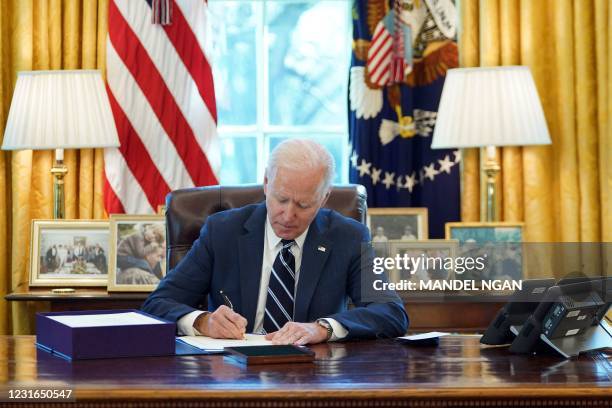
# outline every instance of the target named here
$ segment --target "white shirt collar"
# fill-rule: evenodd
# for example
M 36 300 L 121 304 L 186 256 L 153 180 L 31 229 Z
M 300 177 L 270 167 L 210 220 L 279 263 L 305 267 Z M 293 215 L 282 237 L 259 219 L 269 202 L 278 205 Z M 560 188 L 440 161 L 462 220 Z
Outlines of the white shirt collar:
M 268 215 L 266 218 L 266 232 L 267 240 L 269 248 L 276 248 L 280 243 L 282 239 L 276 235 L 272 227 Z M 300 250 L 304 249 L 302 248 L 309 229 L 309 226 L 305 231 L 295 239 L 296 244 Z

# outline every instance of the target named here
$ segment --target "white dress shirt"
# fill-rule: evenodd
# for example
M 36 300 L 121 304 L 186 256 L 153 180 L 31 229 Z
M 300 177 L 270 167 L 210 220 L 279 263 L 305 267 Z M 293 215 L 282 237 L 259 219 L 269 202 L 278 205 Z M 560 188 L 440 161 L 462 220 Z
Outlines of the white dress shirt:
M 264 241 L 263 258 L 258 300 L 253 331 L 255 333 L 262 333 L 269 281 L 273 264 L 282 247 L 281 240 L 275 233 L 267 217 L 266 222 Z M 186 335 L 200 335 L 193 326 L 196 318 L 204 312 L 200 311 L 194 311 L 180 318 L 177 323 L 179 334 Z M 303 246 L 308 231 L 308 227 L 302 234 L 295 239 L 295 243 L 290 250 L 295 259 L 296 278 L 294 292 L 299 280 Z M 328 318 L 324 318 L 332 326 L 333 332 L 330 341 L 343 339 L 349 332 L 338 322 L 334 319 Z

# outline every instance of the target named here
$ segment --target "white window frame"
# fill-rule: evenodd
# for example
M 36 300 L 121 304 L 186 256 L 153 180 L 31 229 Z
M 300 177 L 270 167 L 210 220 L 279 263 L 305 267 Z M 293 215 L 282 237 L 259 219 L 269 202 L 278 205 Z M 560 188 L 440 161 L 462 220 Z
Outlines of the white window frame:
M 342 161 L 336 164 L 342 183 L 348 183 L 349 155 L 348 122 L 344 121 L 344 125 L 316 126 L 303 125 L 289 126 L 270 125 L 268 72 L 269 68 L 268 48 L 269 40 L 266 24 L 266 3 L 302 3 L 306 2 L 315 3 L 323 0 L 207 0 L 212 3 L 249 2 L 256 3 L 255 14 L 257 20 L 256 41 L 256 73 L 257 113 L 255 125 L 228 125 L 218 124 L 218 134 L 220 138 L 251 137 L 256 139 L 257 153 L 256 151 L 257 169 L 256 183 L 262 183 L 267 160 L 271 137 L 283 135 L 306 135 L 311 134 L 331 136 L 341 134 L 343 139 L 342 150 Z M 326 0 L 345 4 L 347 24 L 348 29 L 343 40 L 346 45 L 346 81 L 343 88 L 344 95 L 347 95 L 348 79 L 348 68 L 350 64 L 352 35 L 351 28 L 351 16 L 352 0 Z M 345 112 L 345 116 L 348 121 L 348 112 Z

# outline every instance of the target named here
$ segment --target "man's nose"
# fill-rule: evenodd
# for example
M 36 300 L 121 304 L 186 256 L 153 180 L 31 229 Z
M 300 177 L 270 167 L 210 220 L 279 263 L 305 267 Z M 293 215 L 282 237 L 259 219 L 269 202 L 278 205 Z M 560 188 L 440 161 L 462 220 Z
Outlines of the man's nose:
M 291 220 L 295 217 L 296 213 L 296 209 L 294 204 L 293 203 L 289 203 L 286 207 L 284 214 L 285 220 Z

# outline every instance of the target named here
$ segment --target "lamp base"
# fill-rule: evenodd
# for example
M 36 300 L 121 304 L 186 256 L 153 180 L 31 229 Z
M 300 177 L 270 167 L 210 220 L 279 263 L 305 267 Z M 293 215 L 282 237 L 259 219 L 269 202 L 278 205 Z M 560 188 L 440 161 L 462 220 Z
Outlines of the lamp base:
M 54 178 L 54 184 L 53 188 L 54 194 L 54 206 L 53 217 L 56 219 L 65 219 L 65 210 L 64 187 L 64 177 L 68 171 L 67 167 L 63 164 L 63 160 L 56 160 L 55 164 L 51 169 L 51 173 Z
M 498 221 L 498 215 L 496 211 L 496 184 L 495 179 L 501 168 L 494 157 L 489 156 L 483 166 L 483 171 L 485 174 L 487 179 L 486 184 L 486 206 L 487 210 L 486 217 L 486 222 L 493 222 Z

